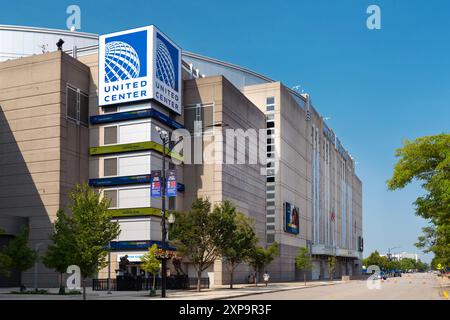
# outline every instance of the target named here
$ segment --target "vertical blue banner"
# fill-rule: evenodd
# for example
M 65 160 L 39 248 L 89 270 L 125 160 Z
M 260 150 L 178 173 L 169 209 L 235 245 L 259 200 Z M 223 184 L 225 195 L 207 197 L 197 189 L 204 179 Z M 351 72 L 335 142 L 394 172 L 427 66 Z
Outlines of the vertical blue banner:
M 176 170 L 175 170 L 171 169 L 173 170 L 168 170 L 167 183 L 167 196 L 170 197 L 176 197 L 177 195 L 177 183 Z
M 161 192 L 162 194 L 161 187 L 161 171 L 159 170 L 155 170 L 151 172 L 151 197 L 161 197 Z

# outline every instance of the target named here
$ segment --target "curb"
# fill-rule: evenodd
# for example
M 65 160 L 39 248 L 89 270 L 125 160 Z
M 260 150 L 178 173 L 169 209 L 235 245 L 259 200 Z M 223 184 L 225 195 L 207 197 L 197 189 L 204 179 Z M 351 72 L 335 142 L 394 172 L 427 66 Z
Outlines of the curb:
M 305 289 L 318 287 L 336 285 L 342 284 L 345 282 L 337 282 L 339 283 L 319 284 L 321 285 L 312 286 L 296 287 L 279 289 L 275 289 L 271 291 L 262 292 L 244 293 L 234 296 L 226 297 L 229 298 L 235 298 L 248 296 L 264 294 L 268 294 L 278 292 L 288 291 L 295 290 Z M 217 297 L 215 298 L 203 299 L 206 300 L 222 300 L 227 298 L 221 297 Z

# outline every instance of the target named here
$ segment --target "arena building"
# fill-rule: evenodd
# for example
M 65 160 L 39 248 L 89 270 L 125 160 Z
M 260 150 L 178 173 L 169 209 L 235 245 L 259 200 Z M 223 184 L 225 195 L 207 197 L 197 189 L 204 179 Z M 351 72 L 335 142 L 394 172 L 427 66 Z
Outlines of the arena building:
M 121 257 L 128 255 L 131 263 L 129 272 L 139 275 L 139 259 L 151 244 L 161 244 L 161 199 L 150 195 L 151 172 L 162 169 L 162 151 L 167 153 L 166 169 L 175 170 L 177 179 L 176 196 L 167 197 L 166 207 L 170 210 L 187 211 L 196 197 L 208 197 L 214 205 L 226 199 L 233 201 L 240 211 L 252 218 L 261 245 L 266 246 L 276 241 L 280 246 L 280 255 L 268 268 L 274 281 L 292 281 L 300 278 L 293 262 L 299 247 L 309 247 L 314 263 L 309 279 L 325 279 L 329 277 L 327 258 L 335 255 L 338 260 L 335 276 L 360 274 L 363 247 L 362 212 L 362 184 L 356 175 L 354 161 L 335 134 L 312 105 L 310 98 L 256 72 L 225 62 L 184 51 L 154 26 L 118 32 L 102 36 L 75 32 L 24 27 L 0 26 L 1 53 L 0 72 L 0 190 L 0 228 L 7 232 L 0 236 L 0 245 L 9 242 L 24 224 L 30 227 L 30 245 L 42 254 L 49 241 L 58 208 L 67 206 L 69 191 L 75 183 L 87 181 L 111 200 L 111 211 L 120 224 L 122 234 L 112 242 L 111 266 L 113 278 Z M 158 128 L 174 133 L 184 129 L 194 147 L 193 154 L 164 151 Z M 222 261 L 218 260 L 203 276 L 209 278 L 210 284 L 226 284 L 229 280 Z M 57 279 L 55 272 L 38 265 L 39 287 L 55 286 Z M 239 282 L 246 281 L 251 269 L 242 264 L 234 278 Z M 252 144 L 251 137 L 226 136 L 230 130 L 243 133 L 262 132 Z M 21 275 L 25 284 L 33 285 L 34 273 L 30 271 Z M 190 277 L 197 277 L 193 266 L 185 260 L 183 267 Z M 262 147 L 263 155 L 257 162 L 246 161 L 256 149 L 259 155 Z M 0 278 L 0 285 L 16 285 L 19 274 L 9 280 Z M 56 41 L 64 39 L 64 51 L 56 50 Z M 107 278 L 106 268 L 98 273 L 99 278 Z M 26 49 L 18 44 L 36 40 Z M 202 151 L 200 156 L 194 151 L 197 145 Z

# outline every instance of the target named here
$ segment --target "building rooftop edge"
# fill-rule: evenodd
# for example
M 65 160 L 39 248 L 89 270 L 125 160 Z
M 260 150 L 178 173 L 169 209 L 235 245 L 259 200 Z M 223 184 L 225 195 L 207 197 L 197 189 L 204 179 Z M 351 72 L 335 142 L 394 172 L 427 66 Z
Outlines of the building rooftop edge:
M 27 32 L 37 32 L 54 34 L 63 35 L 76 36 L 94 39 L 98 39 L 99 36 L 97 34 L 82 32 L 74 31 L 59 29 L 46 28 L 38 27 L 24 26 L 4 25 L 0 24 L 0 30 L 22 31 Z

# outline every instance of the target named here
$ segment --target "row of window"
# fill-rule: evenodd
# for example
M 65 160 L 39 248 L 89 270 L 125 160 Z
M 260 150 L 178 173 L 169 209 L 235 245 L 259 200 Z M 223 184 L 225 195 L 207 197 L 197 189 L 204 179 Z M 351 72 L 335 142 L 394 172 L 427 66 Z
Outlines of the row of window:
M 266 117 L 267 151 L 266 188 L 266 217 L 267 243 L 272 243 L 275 239 L 274 231 L 275 231 L 275 158 L 275 116 L 274 112 L 275 110 L 275 97 L 267 97 L 266 102 Z

